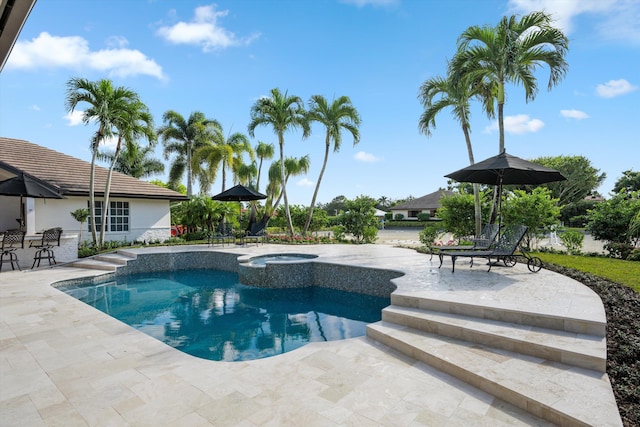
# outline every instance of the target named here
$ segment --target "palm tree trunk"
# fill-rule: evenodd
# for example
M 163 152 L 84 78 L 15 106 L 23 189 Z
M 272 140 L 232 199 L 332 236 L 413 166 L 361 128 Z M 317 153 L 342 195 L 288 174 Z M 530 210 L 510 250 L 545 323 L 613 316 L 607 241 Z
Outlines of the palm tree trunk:
M 121 150 L 122 139 L 123 138 L 119 137 L 115 152 L 110 165 L 107 175 L 104 193 L 104 204 L 102 212 L 102 218 L 101 223 L 102 225 L 100 235 L 100 247 L 102 248 L 104 245 L 104 241 L 106 229 L 107 224 L 106 223 L 107 213 L 109 208 L 110 188 L 112 179 L 112 175 L 114 170 L 117 159 Z
M 186 163 L 187 179 L 187 197 L 191 198 L 192 194 L 192 177 L 191 160 L 192 162 L 191 149 L 190 145 L 187 141 L 187 150 L 186 148 L 187 154 L 186 159 L 187 165 Z
M 97 244 L 97 236 L 95 216 L 95 165 L 97 153 L 97 144 L 92 151 L 92 158 L 90 167 L 89 198 L 90 211 L 91 219 L 91 223 L 92 241 L 94 246 L 98 245 Z
M 480 200 L 479 191 L 479 185 L 476 183 L 473 184 L 474 202 L 474 207 L 475 229 L 475 235 L 477 236 L 481 233 L 482 225 L 482 220 Z M 469 132 L 468 125 L 463 124 L 462 128 L 464 134 L 468 152 L 469 160 L 471 165 L 475 163 Z
M 324 160 L 312 199 L 310 207 L 308 216 L 301 235 L 305 236 L 307 232 L 311 222 L 315 204 L 317 196 L 323 175 L 325 171 L 328 159 L 330 146 L 330 142 L 329 133 L 327 133 Z
M 504 103 L 505 99 L 504 92 L 504 81 L 499 81 L 498 96 L 497 102 L 498 104 L 498 114 L 499 136 L 499 154 L 505 150 L 504 129 Z M 493 198 L 490 215 L 490 223 L 495 223 L 497 215 L 497 204 L 499 203 L 498 196 L 498 188 L 494 186 L 494 191 Z
M 292 221 L 291 217 L 288 203 L 288 199 L 286 191 L 285 170 L 283 147 L 284 144 L 283 137 L 280 133 L 279 138 L 280 164 L 281 173 L 282 189 L 282 194 L 284 198 L 285 213 L 289 230 L 290 236 L 294 234 Z

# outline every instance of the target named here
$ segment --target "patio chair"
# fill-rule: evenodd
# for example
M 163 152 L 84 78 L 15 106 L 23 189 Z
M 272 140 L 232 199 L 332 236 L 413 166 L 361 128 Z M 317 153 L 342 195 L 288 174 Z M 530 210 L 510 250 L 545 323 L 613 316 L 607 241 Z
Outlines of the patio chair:
M 443 250 L 486 250 L 490 249 L 491 245 L 494 244 L 497 238 L 499 230 L 499 224 L 494 223 L 492 224 L 486 224 L 482 229 L 480 234 L 471 239 L 471 244 L 450 246 L 434 246 L 430 249 L 431 254 L 430 260 L 431 262 L 434 252 L 439 253 Z
M 263 222 L 257 222 L 252 224 L 251 224 L 250 228 L 246 231 L 246 235 L 243 238 L 243 244 L 246 244 L 250 242 L 255 242 L 257 246 L 260 243 L 264 243 L 266 236 L 266 227 L 267 223 Z
M 53 250 L 53 246 L 60 246 L 60 241 L 62 233 L 62 228 L 56 227 L 44 231 L 40 240 L 31 241 L 30 246 L 37 249 L 34 258 L 32 269 L 37 265 L 39 268 L 41 260 L 46 259 L 49 263 L 49 265 L 56 264 L 55 254 Z
M 211 233 L 208 237 L 208 243 L 210 246 L 216 244 L 220 244 L 224 245 L 227 243 L 231 244 L 235 242 L 235 237 L 233 232 L 232 223 L 220 223 L 216 232 Z
M 21 270 L 16 253 L 17 248 L 24 248 L 25 232 L 18 230 L 11 230 L 3 233 L 2 238 L 0 261 L 0 272 L 4 263 L 10 263 L 13 271 L 17 265 L 19 271 Z M 5 255 L 10 258 L 5 259 Z
M 503 264 L 510 267 L 515 265 L 517 261 L 515 253 L 520 248 L 521 255 L 527 259 L 527 265 L 530 271 L 535 272 L 539 271 L 542 266 L 542 261 L 536 257 L 530 257 L 521 246 L 521 243 L 527 230 L 527 226 L 521 225 L 511 225 L 503 228 L 497 241 L 487 249 L 481 250 L 441 250 L 439 254 L 440 262 L 439 269 L 442 265 L 444 256 L 450 256 L 452 260 L 452 272 L 455 272 L 455 263 L 457 258 L 464 257 L 471 258 L 471 266 L 473 266 L 473 258 L 487 258 L 489 267 L 488 272 L 492 267 L 502 260 Z

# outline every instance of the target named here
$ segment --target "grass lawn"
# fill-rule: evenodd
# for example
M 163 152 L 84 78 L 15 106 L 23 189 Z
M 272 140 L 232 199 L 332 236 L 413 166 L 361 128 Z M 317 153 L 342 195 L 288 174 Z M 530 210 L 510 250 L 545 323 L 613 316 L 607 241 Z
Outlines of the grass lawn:
M 640 292 L 640 262 L 615 259 L 610 258 L 581 256 L 541 252 L 534 254 L 546 263 L 550 263 L 582 271 L 631 288 L 636 292 Z

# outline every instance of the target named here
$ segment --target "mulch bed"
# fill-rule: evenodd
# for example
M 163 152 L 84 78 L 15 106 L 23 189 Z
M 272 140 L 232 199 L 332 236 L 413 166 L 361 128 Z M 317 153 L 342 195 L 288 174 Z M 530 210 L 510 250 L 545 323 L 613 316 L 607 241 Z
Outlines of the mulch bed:
M 609 377 L 624 427 L 635 427 L 640 426 L 640 294 L 629 288 L 603 279 L 596 276 L 559 266 L 545 263 L 545 268 L 557 272 L 574 279 L 589 287 L 599 295 L 603 303 L 607 319 L 607 373 Z

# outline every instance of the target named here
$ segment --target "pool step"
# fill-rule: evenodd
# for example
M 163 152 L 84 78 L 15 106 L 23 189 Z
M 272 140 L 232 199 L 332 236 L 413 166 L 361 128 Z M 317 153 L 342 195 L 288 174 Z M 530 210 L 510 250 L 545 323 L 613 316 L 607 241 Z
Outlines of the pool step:
M 412 295 L 392 293 L 391 298 L 391 304 L 397 306 L 408 307 L 439 312 L 471 316 L 477 318 L 511 323 L 588 335 L 593 335 L 597 337 L 606 337 L 606 321 L 601 321 L 584 318 L 569 317 L 536 312 L 532 313 L 513 309 L 507 309 L 500 307 L 494 307 L 487 304 L 476 304 L 460 301 L 419 297 Z
M 606 341 L 605 337 L 570 332 L 480 318 L 457 314 L 391 305 L 382 311 L 382 320 L 413 328 L 422 331 L 511 351 L 573 366 L 602 372 L 606 371 Z
M 580 426 L 593 425 L 618 427 L 622 425 L 607 375 L 600 371 L 585 369 L 541 358 L 423 331 L 407 326 L 384 321 L 367 325 L 367 336 L 490 394 L 554 424 L 565 426 Z
M 135 259 L 135 256 L 134 256 L 120 252 L 115 252 L 113 253 L 101 254 L 93 257 L 81 259 L 72 263 L 72 267 L 110 271 L 115 271 L 118 267 L 126 265 L 128 261 Z

